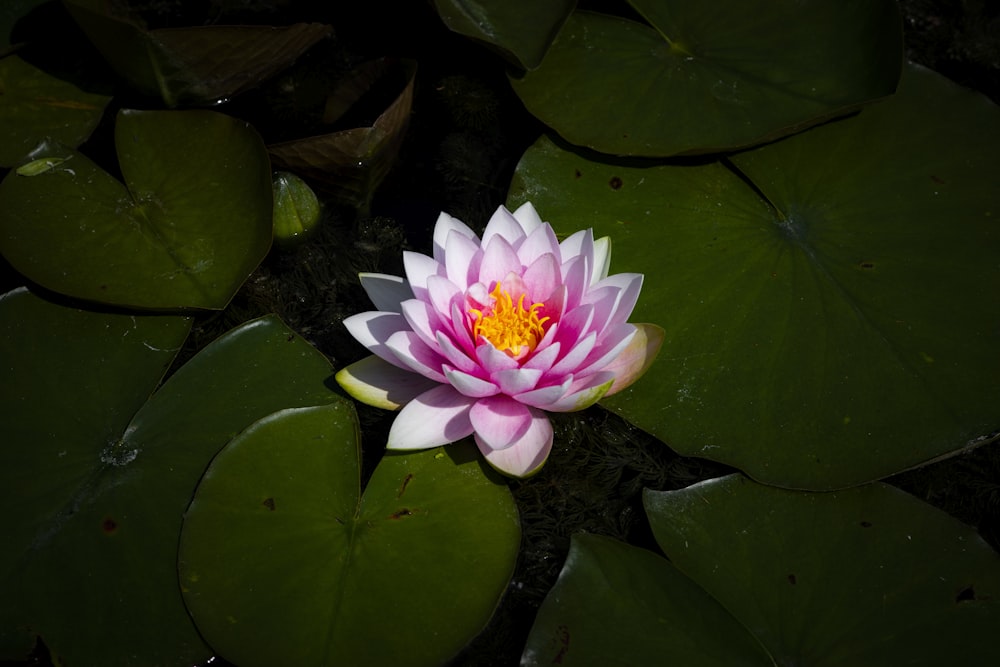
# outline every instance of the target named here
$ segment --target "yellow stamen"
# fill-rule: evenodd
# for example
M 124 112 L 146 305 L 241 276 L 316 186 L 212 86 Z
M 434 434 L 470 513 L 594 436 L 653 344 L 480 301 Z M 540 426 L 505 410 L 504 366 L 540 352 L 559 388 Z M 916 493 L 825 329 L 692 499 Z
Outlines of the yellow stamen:
M 473 318 L 472 333 L 475 341 L 481 335 L 498 349 L 515 358 L 522 356 L 522 348 L 527 348 L 526 353 L 533 351 L 546 332 L 544 325 L 550 317 L 539 317 L 538 311 L 544 304 L 535 302 L 528 309 L 524 309 L 525 294 L 521 294 L 516 306 L 511 296 L 498 281 L 491 295 L 495 302 L 484 312 L 478 309 L 470 309 L 469 313 Z

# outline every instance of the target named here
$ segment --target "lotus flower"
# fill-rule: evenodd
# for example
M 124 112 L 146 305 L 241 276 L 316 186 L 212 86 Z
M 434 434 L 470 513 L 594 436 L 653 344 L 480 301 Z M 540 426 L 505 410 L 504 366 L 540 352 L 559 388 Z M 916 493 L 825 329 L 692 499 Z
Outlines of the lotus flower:
M 492 215 L 481 240 L 466 224 L 442 212 L 433 233 L 433 257 L 404 251 L 405 279 L 383 274 L 360 274 L 361 283 L 378 310 L 350 316 L 344 322 L 351 334 L 374 354 L 339 371 L 336 381 L 357 400 L 379 407 L 401 409 L 390 429 L 387 447 L 394 450 L 424 449 L 447 444 L 474 434 L 479 449 L 494 469 L 519 478 L 535 473 L 547 459 L 553 443 L 553 429 L 546 413 L 583 410 L 602 398 L 625 389 L 648 369 L 664 337 L 662 328 L 627 323 L 640 291 L 642 274 L 626 273 L 609 276 L 610 242 L 607 237 L 594 241 L 592 230 L 578 231 L 561 242 L 528 202 L 512 213 L 502 206 Z

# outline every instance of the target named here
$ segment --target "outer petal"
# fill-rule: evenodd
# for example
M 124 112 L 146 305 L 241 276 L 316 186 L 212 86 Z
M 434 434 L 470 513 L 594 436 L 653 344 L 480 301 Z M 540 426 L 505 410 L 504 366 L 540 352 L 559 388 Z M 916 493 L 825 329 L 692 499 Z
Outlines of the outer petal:
M 493 213 L 484 230 L 482 244 L 486 248 L 495 236 L 501 236 L 512 246 L 517 246 L 526 237 L 526 233 L 519 221 L 502 205 Z
M 656 358 L 665 337 L 665 330 L 657 325 L 645 323 L 634 324 L 638 330 L 628 345 L 605 369 L 615 375 L 615 381 L 605 396 L 610 396 L 628 387 L 645 373 Z
M 396 332 L 409 330 L 409 325 L 401 314 L 375 311 L 362 312 L 344 319 L 343 323 L 351 335 L 369 350 L 390 363 L 401 368 L 409 368 L 384 344 Z
M 505 395 L 498 395 L 478 400 L 472 407 L 469 416 L 478 442 L 492 450 L 504 449 L 513 445 L 526 435 L 532 425 L 534 415 L 531 408 Z
M 403 255 L 404 268 L 408 282 L 416 298 L 426 300 L 427 296 L 426 286 L 428 277 L 432 275 L 445 275 L 445 267 L 428 256 L 418 253 L 404 250 Z
M 527 235 L 531 235 L 535 229 L 544 224 L 533 205 L 528 201 L 523 204 L 515 210 L 512 214 Z
M 479 246 L 479 237 L 464 222 L 446 213 L 442 212 L 439 216 L 435 224 L 433 235 L 433 258 L 441 264 L 445 264 L 447 241 L 449 234 L 453 230 L 473 240 Z
M 607 277 L 610 269 L 611 249 L 611 237 L 605 236 L 594 241 L 594 263 L 591 281 L 592 285 Z
M 609 372 L 599 372 L 577 381 L 574 381 L 565 395 L 553 402 L 539 407 L 549 412 L 572 412 L 586 409 L 602 398 L 610 388 L 615 379 L 613 374 Z
M 402 301 L 413 298 L 413 294 L 405 278 L 379 273 L 359 273 L 359 281 L 378 311 L 393 312 L 401 312 L 400 305 Z
M 563 261 L 559 243 L 555 233 L 549 225 L 541 225 L 533 230 L 517 249 L 522 265 L 529 265 L 539 257 L 545 254 L 552 254 L 560 265 Z
M 482 260 L 482 248 L 477 238 L 469 238 L 458 232 L 451 232 L 446 241 L 446 258 L 445 265 L 448 278 L 461 289 L 465 289 L 478 278 L 480 265 Z
M 407 403 L 417 396 L 436 386 L 436 383 L 416 373 L 392 365 L 375 355 L 371 355 L 342 369 L 336 374 L 335 379 L 348 394 L 366 404 L 385 409 L 394 410 Z
M 525 434 L 511 446 L 501 450 L 491 450 L 476 434 L 476 442 L 489 464 L 502 473 L 521 478 L 530 476 L 539 470 L 547 459 L 553 445 L 553 432 L 548 417 L 539 411 L 533 410 L 531 424 Z
M 401 331 L 393 334 L 385 344 L 405 366 L 429 379 L 441 383 L 447 382 L 442 370 L 443 358 L 425 344 L 417 334 L 411 331 Z
M 449 385 L 440 385 L 418 396 L 405 405 L 395 419 L 388 435 L 387 448 L 395 450 L 425 449 L 450 443 L 469 435 L 474 431 L 468 416 L 475 399 L 463 396 Z

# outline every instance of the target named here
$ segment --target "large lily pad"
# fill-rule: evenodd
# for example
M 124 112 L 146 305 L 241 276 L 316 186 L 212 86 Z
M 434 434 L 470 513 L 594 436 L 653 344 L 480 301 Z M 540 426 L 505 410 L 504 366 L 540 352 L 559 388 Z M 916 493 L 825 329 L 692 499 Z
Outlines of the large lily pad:
M 124 185 L 79 152 L 48 142 L 32 152 L 30 161 L 9 174 L 0 185 L 0 250 L 17 270 L 48 289 L 92 301 L 150 309 L 224 307 L 271 246 L 272 202 L 269 162 L 261 140 L 248 124 L 212 111 L 122 111 L 117 120 L 116 141 Z
M 223 657 L 244 667 L 347 665 L 441 665 L 485 626 L 509 580 L 521 541 L 517 513 L 507 486 L 488 477 L 471 443 L 383 458 L 361 495 L 357 423 L 353 411 L 336 405 L 279 412 L 260 421 L 233 440 L 212 463 L 185 518 L 180 551 L 180 570 L 185 599 L 204 637 Z
M 0 124 L 5 130 L 0 136 L 0 167 L 11 167 L 20 161 L 47 136 L 74 148 L 89 137 L 99 122 L 111 96 L 84 91 L 74 84 L 57 78 L 26 62 L 17 55 L 11 55 L 0 59 L 0 89 L 3 95 L 3 103 L 0 107 Z
M 576 535 L 560 577 L 540 609 L 522 660 L 523 665 L 673 664 L 706 667 L 797 665 L 900 665 L 989 664 L 995 652 L 995 632 L 1000 606 L 1000 558 L 971 528 L 889 485 L 876 484 L 834 493 L 802 493 L 759 485 L 740 475 L 729 475 L 677 491 L 644 493 L 645 506 L 656 538 L 669 560 L 633 546 L 596 536 Z
M 759 481 L 795 488 L 830 489 L 871 481 L 981 442 L 1000 426 L 1000 337 L 1000 239 L 993 219 L 1000 203 L 993 176 L 1000 171 L 1000 115 L 994 104 L 913 65 L 896 96 L 848 118 L 720 162 L 687 166 L 636 166 L 592 161 L 542 140 L 524 155 L 512 185 L 510 206 L 529 200 L 564 233 L 589 225 L 613 238 L 613 270 L 645 272 L 646 278 L 633 320 L 658 323 L 667 330 L 659 359 L 641 382 L 604 403 L 685 455 L 702 456 L 737 466 Z
M 609 665 L 683 665 L 687 667 L 706 667 L 739 665 L 769 667 L 774 665 L 752 635 L 715 600 L 662 557 L 649 551 L 599 535 L 577 534 L 572 536 L 570 549 L 558 580 L 540 608 L 520 662 L 525 667 L 553 665 L 605 667 Z
M 899 75 L 902 50 L 901 24 L 895 0 L 873 0 L 864 2 L 769 0 L 629 0 L 649 24 L 579 10 L 569 18 L 538 68 L 511 82 L 528 109 L 571 143 L 618 155 L 657 156 L 718 151 L 747 146 L 788 134 L 894 92 Z
M 159 96 L 170 107 L 186 104 L 212 104 L 221 102 L 250 88 L 289 65 L 316 42 L 330 34 L 330 25 L 301 23 L 284 27 L 262 26 L 207 26 L 148 30 L 130 16 L 116 13 L 111 4 L 97 0 L 64 0 L 67 9 L 111 66 L 136 89 L 147 95 Z
M 535 0 L 434 0 L 434 6 L 446 26 L 454 32 L 479 40 L 494 47 L 510 61 L 523 69 L 533 69 L 539 65 L 552 41 L 576 4 L 576 0 L 562 0 L 542 2 Z
M 1000 558 L 971 528 L 894 487 L 878 483 L 829 494 L 793 492 L 756 484 L 739 475 L 730 475 L 677 491 L 645 492 L 644 500 L 656 538 L 673 565 L 693 579 L 750 630 L 771 655 L 775 664 L 842 665 L 899 665 L 988 664 L 995 656 L 995 634 L 1000 615 Z
M 0 448 L 0 502 L 11 510 L 5 527 L 5 547 L 0 553 L 0 658 L 24 658 L 39 635 L 60 664 L 149 665 L 194 664 L 210 656 L 185 609 L 177 583 L 176 554 L 183 513 L 210 458 L 238 431 L 262 416 L 285 407 L 342 401 L 325 386 L 333 369 L 323 357 L 274 317 L 252 321 L 213 342 L 172 376 L 150 399 L 150 394 L 186 336 L 189 322 L 182 317 L 96 313 L 50 304 L 21 289 L 0 299 L 0 359 L 6 378 L 0 389 L 0 417 L 5 435 Z

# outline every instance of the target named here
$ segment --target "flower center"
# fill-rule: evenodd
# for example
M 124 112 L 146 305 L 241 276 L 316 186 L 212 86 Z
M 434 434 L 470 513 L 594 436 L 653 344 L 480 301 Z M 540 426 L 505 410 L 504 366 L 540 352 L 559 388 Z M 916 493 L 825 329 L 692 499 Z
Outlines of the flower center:
M 511 296 L 498 282 L 491 294 L 494 298 L 494 302 L 486 312 L 476 309 L 470 309 L 469 313 L 474 319 L 472 330 L 474 341 L 481 335 L 498 349 L 515 358 L 522 356 L 522 348 L 527 348 L 524 354 L 532 352 L 545 334 L 544 324 L 551 318 L 538 316 L 538 310 L 545 304 L 535 303 L 528 308 L 524 309 L 525 294 L 522 293 L 516 305 Z

